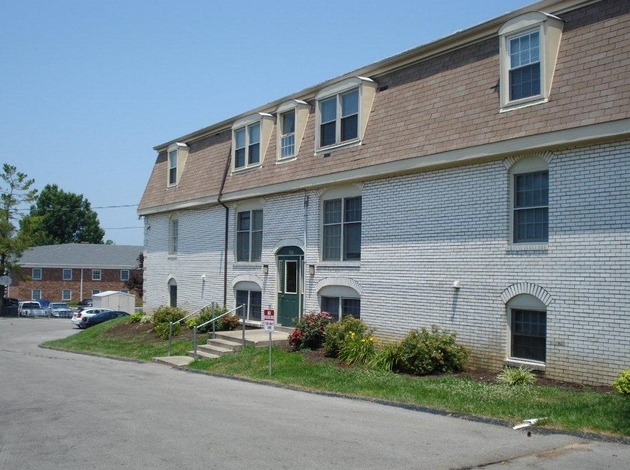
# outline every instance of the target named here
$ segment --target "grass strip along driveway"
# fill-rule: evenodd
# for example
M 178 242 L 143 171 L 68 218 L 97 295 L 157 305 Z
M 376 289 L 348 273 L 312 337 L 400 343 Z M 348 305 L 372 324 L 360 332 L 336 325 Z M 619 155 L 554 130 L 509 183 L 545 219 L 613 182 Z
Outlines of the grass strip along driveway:
M 200 359 L 188 365 L 190 369 L 302 389 L 391 402 L 437 410 L 442 412 L 503 420 L 517 424 L 526 419 L 543 418 L 538 424 L 545 428 L 572 432 L 595 433 L 610 436 L 630 436 L 630 400 L 612 391 L 585 387 L 579 388 L 562 386 L 520 385 L 512 386 L 480 381 L 468 377 L 446 375 L 419 377 L 377 371 L 356 367 L 345 367 L 334 361 L 312 361 L 308 352 L 290 352 L 274 346 L 272 350 L 272 372 L 269 376 L 269 351 L 265 348 L 260 349 L 250 348 L 212 360 Z M 96 354 L 112 357 L 149 361 L 154 357 L 168 355 L 168 341 L 161 340 L 145 328 L 141 329 L 126 318 L 101 324 L 66 338 L 45 343 L 44 347 Z M 189 338 L 180 336 L 172 342 L 172 355 L 184 355 L 193 348 Z M 199 342 L 205 341 L 206 337 L 200 337 Z

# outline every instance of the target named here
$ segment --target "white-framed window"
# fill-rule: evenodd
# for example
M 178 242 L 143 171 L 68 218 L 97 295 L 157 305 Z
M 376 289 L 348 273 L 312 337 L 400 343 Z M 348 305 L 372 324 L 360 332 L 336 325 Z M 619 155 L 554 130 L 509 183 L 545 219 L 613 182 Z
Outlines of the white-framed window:
M 101 281 L 101 269 L 92 269 L 92 280 L 95 281 Z
M 235 293 L 236 301 L 236 306 L 244 305 L 245 320 L 254 321 L 261 321 L 262 301 L 262 294 L 260 290 L 253 290 L 244 288 L 242 289 L 237 289 Z M 238 315 L 242 315 L 241 310 Z
M 306 102 L 299 100 L 291 100 L 281 104 L 276 110 L 277 119 L 277 160 L 280 161 L 288 160 L 296 157 L 299 152 L 302 139 L 303 138 L 309 114 L 309 106 Z
M 320 310 L 329 313 L 332 317 L 334 321 L 338 321 L 349 315 L 360 319 L 360 306 L 361 302 L 359 293 L 354 289 L 348 286 L 338 285 L 329 285 L 324 287 L 318 292 L 320 304 Z
M 358 196 L 324 199 L 322 214 L 322 261 L 360 261 L 361 253 L 362 196 Z
M 123 281 L 128 281 L 129 279 L 130 271 L 128 270 L 121 270 L 120 273 L 120 280 Z
M 32 268 L 31 279 L 34 280 L 42 280 L 42 269 L 40 268 Z
M 68 301 L 72 300 L 72 294 L 70 289 L 63 289 L 62 292 L 61 299 L 64 301 Z
M 63 269 L 62 272 L 62 278 L 64 281 L 68 281 L 72 280 L 72 269 Z
M 31 299 L 34 300 L 39 300 L 42 298 L 42 294 L 41 289 L 33 289 L 31 292 Z
M 260 261 L 262 252 L 263 222 L 263 212 L 261 208 L 254 210 L 246 210 L 237 212 L 237 222 L 236 261 L 251 262 Z
M 273 118 L 270 114 L 260 113 L 242 119 L 236 122 L 232 127 L 233 141 L 233 170 L 241 170 L 260 166 L 269 143 L 273 126 Z
M 555 16 L 540 12 L 530 12 L 519 16 L 509 21 L 499 30 L 500 46 L 500 93 L 501 111 L 507 111 L 548 101 L 563 28 L 563 21 Z
M 519 294 L 511 299 L 507 304 L 507 317 L 509 329 L 508 348 L 508 359 L 515 362 L 536 363 L 544 364 L 546 360 L 547 326 L 547 308 L 545 304 L 534 296 L 527 294 Z
M 316 153 L 320 151 L 324 152 L 337 148 L 360 143 L 362 141 L 376 91 L 376 84 L 370 79 L 362 77 L 356 77 L 335 84 L 320 91 L 316 96 L 317 105 L 316 110 L 317 131 L 316 136 Z
M 295 110 L 291 110 L 279 115 L 280 145 L 280 158 L 287 158 L 295 155 Z
M 537 157 L 526 157 L 516 162 L 510 169 L 509 175 L 510 179 L 511 231 L 511 243 L 515 245 L 522 244 L 547 244 L 549 236 L 549 173 L 547 161 Z
M 178 253 L 179 224 L 179 220 L 176 216 L 172 216 L 169 220 L 168 246 L 168 252 L 171 256 Z
M 175 186 L 179 184 L 179 180 L 183 170 L 187 157 L 189 148 L 186 144 L 180 143 L 172 143 L 167 150 L 167 162 L 168 166 L 167 171 L 167 186 Z

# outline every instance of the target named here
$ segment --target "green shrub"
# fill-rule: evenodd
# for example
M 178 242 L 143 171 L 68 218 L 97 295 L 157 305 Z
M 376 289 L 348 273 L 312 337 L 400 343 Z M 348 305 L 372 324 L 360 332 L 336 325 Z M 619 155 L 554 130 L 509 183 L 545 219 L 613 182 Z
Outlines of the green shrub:
M 153 324 L 175 322 L 180 320 L 187 315 L 187 312 L 180 308 L 174 307 L 161 306 L 154 312 L 153 317 Z
M 352 365 L 363 365 L 367 364 L 373 359 L 376 354 L 374 336 L 370 334 L 357 334 L 353 331 L 350 331 L 348 335 L 346 335 L 340 348 L 338 358 L 347 364 Z
M 398 353 L 399 343 L 391 341 L 387 341 L 385 342 L 378 342 L 376 345 L 376 353 L 371 359 L 368 364 L 371 368 L 382 371 L 392 371 L 394 363 Z
M 430 331 L 425 328 L 410 331 L 406 337 L 398 343 L 396 354 L 392 369 L 395 372 L 409 373 L 416 375 L 425 375 L 435 373 L 458 372 L 462 370 L 468 359 L 468 350 L 463 346 L 456 344 L 456 334 L 445 330 L 441 331 L 435 324 Z
M 296 322 L 296 328 L 289 336 L 289 344 L 291 349 L 295 351 L 303 349 L 319 349 L 323 344 L 326 337 L 326 327 L 332 322 L 332 317 L 326 312 L 306 314 Z
M 138 323 L 141 321 L 143 314 L 141 313 L 135 313 L 130 316 L 130 322 L 133 323 Z
M 503 384 L 512 386 L 517 385 L 527 385 L 535 383 L 536 379 L 534 375 L 530 370 L 521 366 L 517 368 L 515 367 L 505 367 L 502 371 L 497 377 L 497 381 L 499 384 Z
M 619 373 L 616 379 L 612 385 L 618 393 L 626 397 L 630 397 L 630 369 L 626 369 Z
M 170 323 L 161 322 L 153 325 L 153 330 L 159 338 L 164 339 L 169 339 L 169 331 Z M 172 334 L 173 336 L 177 335 L 180 331 L 181 327 L 181 323 L 174 323 L 172 329 Z
M 327 356 L 332 357 L 338 357 L 342 346 L 344 343 L 347 336 L 351 333 L 353 333 L 358 336 L 373 336 L 373 330 L 371 329 L 361 320 L 348 315 L 339 322 L 329 324 L 325 330 L 325 335 L 324 348 Z
M 146 324 L 147 323 L 152 323 L 153 321 L 153 317 L 154 316 L 150 315 L 143 314 L 140 320 L 140 323 Z

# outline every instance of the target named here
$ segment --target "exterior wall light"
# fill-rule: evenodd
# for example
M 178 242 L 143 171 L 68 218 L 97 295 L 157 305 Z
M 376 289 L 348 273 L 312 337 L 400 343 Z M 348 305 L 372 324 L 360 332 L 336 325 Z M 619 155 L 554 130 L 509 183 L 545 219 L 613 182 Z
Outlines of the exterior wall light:
M 267 264 L 264 264 L 263 267 L 263 274 L 266 275 L 268 274 L 269 270 L 269 268 Z
M 461 281 L 457 280 L 455 282 L 454 280 L 452 287 L 457 290 L 460 289 L 461 285 L 460 287 L 460 282 Z
M 315 265 L 311 264 L 312 265 L 308 265 L 308 271 L 309 275 L 313 276 L 315 273 Z

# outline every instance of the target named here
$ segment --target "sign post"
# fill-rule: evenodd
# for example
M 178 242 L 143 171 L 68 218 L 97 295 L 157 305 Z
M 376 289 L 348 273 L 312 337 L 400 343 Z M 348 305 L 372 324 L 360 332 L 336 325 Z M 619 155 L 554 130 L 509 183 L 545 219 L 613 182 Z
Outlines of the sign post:
M 269 333 L 269 375 L 273 374 L 272 373 L 272 334 L 275 329 L 275 311 L 272 309 L 265 309 L 263 312 L 263 329 Z

